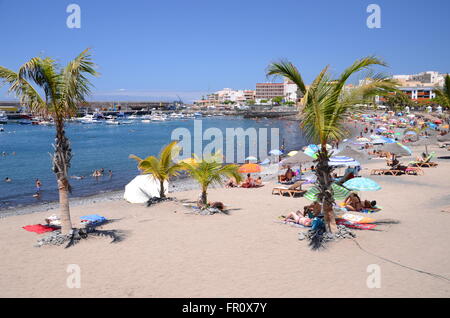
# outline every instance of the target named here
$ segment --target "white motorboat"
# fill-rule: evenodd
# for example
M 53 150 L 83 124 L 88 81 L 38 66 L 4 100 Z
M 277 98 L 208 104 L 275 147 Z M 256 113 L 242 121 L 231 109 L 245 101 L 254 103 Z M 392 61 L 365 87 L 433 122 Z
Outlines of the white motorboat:
M 112 119 L 107 119 L 105 123 L 109 125 L 120 125 L 121 123 L 119 121 Z
M 163 117 L 159 115 L 155 115 L 151 117 L 151 120 L 153 121 L 157 121 L 159 122 L 167 120 Z
M 2 111 L 0 111 L 0 124 L 7 124 L 8 118 L 6 114 L 6 112 Z

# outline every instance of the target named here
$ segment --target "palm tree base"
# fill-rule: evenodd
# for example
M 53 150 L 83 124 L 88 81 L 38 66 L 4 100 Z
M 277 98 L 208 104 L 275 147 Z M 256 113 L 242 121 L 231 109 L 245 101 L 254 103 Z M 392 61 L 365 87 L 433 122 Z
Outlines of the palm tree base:
M 124 233 L 118 230 L 98 230 L 94 227 L 90 226 L 82 229 L 73 228 L 70 234 L 62 234 L 59 230 L 52 232 L 48 235 L 43 238 L 39 239 L 35 247 L 40 247 L 44 245 L 51 245 L 58 246 L 66 244 L 65 248 L 68 248 L 78 243 L 83 239 L 87 239 L 93 236 L 104 236 L 112 238 L 111 243 L 116 243 L 122 241 L 124 237 Z

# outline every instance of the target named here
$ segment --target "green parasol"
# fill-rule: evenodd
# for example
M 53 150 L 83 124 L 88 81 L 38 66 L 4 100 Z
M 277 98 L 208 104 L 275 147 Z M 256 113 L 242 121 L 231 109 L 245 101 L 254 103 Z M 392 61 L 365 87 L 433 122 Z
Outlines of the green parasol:
M 352 191 L 350 191 L 345 188 L 333 183 L 331 187 L 332 187 L 334 195 L 333 196 L 334 200 L 338 200 L 337 201 L 346 199 L 350 193 Z M 317 201 L 317 196 L 320 192 L 319 187 L 315 186 L 308 190 L 304 197 L 311 201 Z

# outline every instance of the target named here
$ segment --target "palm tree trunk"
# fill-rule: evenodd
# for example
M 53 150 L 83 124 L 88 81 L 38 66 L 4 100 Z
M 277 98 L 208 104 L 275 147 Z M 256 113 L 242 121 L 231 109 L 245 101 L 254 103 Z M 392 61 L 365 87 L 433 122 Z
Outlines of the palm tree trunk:
M 333 211 L 334 198 L 333 197 L 333 191 L 331 187 L 331 177 L 332 167 L 328 165 L 329 159 L 328 153 L 324 145 L 318 153 L 318 161 L 316 169 L 316 174 L 320 191 L 318 195 L 318 199 L 322 204 L 322 213 L 324 216 L 324 221 L 326 228 L 327 232 L 331 233 L 336 231 L 337 227 Z
M 160 180 L 160 198 L 165 198 L 165 193 L 164 180 Z
M 62 234 L 69 234 L 72 229 L 72 225 L 70 216 L 69 199 L 69 193 L 72 191 L 68 179 L 68 170 L 70 166 L 70 161 L 72 156 L 69 139 L 65 136 L 64 123 L 63 118 L 56 118 L 55 122 L 56 132 L 56 137 L 54 146 L 54 154 L 52 158 L 53 162 L 53 170 L 56 175 L 59 193 L 61 230 Z
M 207 205 L 207 193 L 206 189 L 202 189 L 201 198 L 201 200 L 202 204 Z

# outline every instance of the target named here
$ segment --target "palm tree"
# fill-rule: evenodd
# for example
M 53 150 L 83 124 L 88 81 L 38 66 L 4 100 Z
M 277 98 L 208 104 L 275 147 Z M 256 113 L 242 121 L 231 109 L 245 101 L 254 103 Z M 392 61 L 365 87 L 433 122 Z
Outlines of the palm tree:
M 94 64 L 89 53 L 89 49 L 86 49 L 73 60 L 68 63 L 65 68 L 61 68 L 55 61 L 49 57 L 42 58 L 38 57 L 33 58 L 21 66 L 18 73 L 0 66 L 0 78 L 3 84 L 9 84 L 9 91 L 18 97 L 22 105 L 27 106 L 32 113 L 46 117 L 50 117 L 55 121 L 56 135 L 54 147 L 54 153 L 52 157 L 53 168 L 57 181 L 59 193 L 61 229 L 63 234 L 71 233 L 72 225 L 70 217 L 69 196 L 71 189 L 68 179 L 68 172 L 72 155 L 70 143 L 65 133 L 64 124 L 65 119 L 75 115 L 79 105 L 85 101 L 85 97 L 90 93 L 91 84 L 86 75 L 97 75 Z M 33 85 L 37 86 L 42 92 L 42 96 Z
M 213 157 L 199 161 L 190 163 L 186 162 L 181 163 L 190 176 L 198 182 L 201 188 L 201 202 L 204 206 L 208 204 L 207 197 L 207 191 L 209 186 L 215 184 L 220 186 L 223 182 L 223 177 L 233 177 L 238 183 L 241 182 L 242 178 L 241 174 L 238 172 L 239 166 L 232 164 L 226 165 L 222 165 L 219 159 L 213 156 Z
M 134 155 L 130 155 L 129 157 L 138 161 L 138 167 L 142 172 L 144 174 L 150 174 L 154 176 L 160 183 L 160 198 L 166 198 L 165 193 L 164 182 L 170 179 L 170 177 L 179 175 L 179 171 L 183 169 L 182 165 L 180 163 L 176 163 L 172 160 L 179 154 L 179 149 L 176 140 L 162 149 L 158 157 L 152 156 L 142 159 Z
M 404 109 L 404 107 L 408 106 L 412 106 L 414 103 L 408 95 L 400 91 L 393 94 L 388 94 L 386 97 L 385 95 L 386 103 L 392 108 L 390 109 L 395 111 L 400 109 Z
M 435 90 L 436 98 L 437 100 L 443 107 L 450 108 L 450 75 L 448 74 L 447 74 L 444 79 L 444 85 L 442 89 L 439 88 Z
M 369 71 L 371 66 L 375 65 L 386 66 L 386 64 L 376 57 L 366 57 L 356 61 L 349 67 L 336 79 L 332 79 L 327 66 L 320 73 L 309 87 L 306 86 L 298 69 L 290 62 L 284 60 L 270 64 L 267 71 L 267 76 L 282 76 L 294 82 L 303 96 L 301 106 L 299 107 L 300 125 L 310 141 L 320 144 L 317 161 L 316 172 L 320 192 L 318 198 L 322 204 L 322 212 L 324 216 L 327 231 L 332 232 L 336 230 L 336 225 L 332 209 L 334 202 L 333 195 L 331 173 L 333 168 L 328 163 L 331 155 L 328 151 L 326 146 L 331 140 L 342 140 L 347 133 L 344 125 L 344 121 L 350 113 L 358 111 L 357 104 L 362 103 L 376 95 L 383 95 L 395 90 L 397 83 L 383 75 L 371 73 L 370 79 L 365 80 L 359 87 L 350 91 L 345 89 L 345 84 L 351 76 L 364 70 Z

